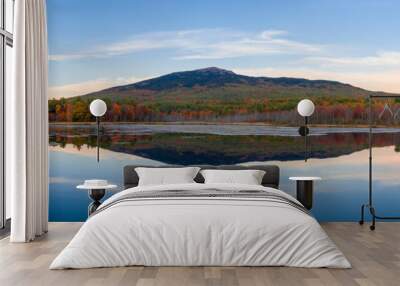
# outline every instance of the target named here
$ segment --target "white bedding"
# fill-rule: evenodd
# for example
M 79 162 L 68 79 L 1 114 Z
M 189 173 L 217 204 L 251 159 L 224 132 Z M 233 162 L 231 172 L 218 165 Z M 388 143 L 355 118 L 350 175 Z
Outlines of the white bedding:
M 341 252 L 329 238 L 314 218 L 291 206 L 274 202 L 255 199 L 212 198 L 156 199 L 133 201 L 124 201 L 111 206 L 88 219 L 68 245 L 51 264 L 50 269 L 104 267 L 135 265 L 156 266 L 280 266 L 350 268 L 350 264 Z M 292 197 L 279 190 L 254 185 L 200 184 L 188 184 L 138 187 L 129 189 L 114 195 L 103 203 L 100 208 L 131 192 L 158 190 L 201 190 L 205 188 L 213 188 L 235 190 L 245 189 L 250 190 L 265 190 L 285 196 L 295 201 Z

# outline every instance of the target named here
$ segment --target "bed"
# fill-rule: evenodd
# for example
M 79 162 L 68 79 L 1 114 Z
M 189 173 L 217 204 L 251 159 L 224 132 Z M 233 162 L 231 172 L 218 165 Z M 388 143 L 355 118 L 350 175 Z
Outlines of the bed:
M 50 265 L 50 269 L 109 267 L 140 265 L 149 266 L 272 266 L 350 268 L 350 264 L 343 254 L 330 239 L 318 223 L 299 202 L 289 195 L 279 190 L 279 167 L 270 165 L 252 167 L 236 166 L 198 166 L 202 169 L 241 170 L 257 169 L 265 171 L 260 185 L 228 184 L 205 184 L 203 176 L 199 173 L 194 179 L 195 183 L 142 186 L 138 186 L 139 177 L 136 171 L 137 165 L 124 167 L 124 182 L 125 190 L 114 195 L 105 201 L 94 214 L 84 224 L 72 240 Z

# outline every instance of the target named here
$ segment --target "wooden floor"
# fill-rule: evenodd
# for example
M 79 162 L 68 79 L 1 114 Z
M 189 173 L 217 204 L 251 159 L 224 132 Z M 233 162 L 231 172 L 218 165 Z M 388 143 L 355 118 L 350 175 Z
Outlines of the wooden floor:
M 31 285 L 66 285 L 70 286 L 79 285 L 165 285 L 169 286 L 190 285 L 254 285 L 258 286 L 265 285 L 383 285 L 400 285 L 400 223 L 378 223 L 376 232 L 371 232 L 367 225 L 361 226 L 355 223 L 335 223 L 323 224 L 324 228 L 351 262 L 354 268 L 348 270 L 330 269 L 308 269 L 281 267 L 134 267 L 91 269 L 85 270 L 48 270 L 48 266 L 54 258 L 58 254 L 80 227 L 80 223 L 51 223 L 49 233 L 35 242 L 27 244 L 10 244 L 7 238 L 0 241 L 0 285 L 4 286 Z

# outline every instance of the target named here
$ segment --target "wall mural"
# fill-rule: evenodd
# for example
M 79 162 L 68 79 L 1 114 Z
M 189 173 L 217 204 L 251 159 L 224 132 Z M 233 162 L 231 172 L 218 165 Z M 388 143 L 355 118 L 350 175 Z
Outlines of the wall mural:
M 372 6 L 368 1 L 336 1 L 328 4 L 315 0 L 286 4 L 280 1 L 255 1 L 250 5 L 248 1 L 156 1 L 120 1 L 112 5 L 108 0 L 69 1 L 48 1 L 50 92 L 49 96 L 50 204 L 50 221 L 82 221 L 86 219 L 89 200 L 86 193 L 74 187 L 86 179 L 97 178 L 122 186 L 122 167 L 127 164 L 159 165 L 168 164 L 238 164 L 256 165 L 268 162 L 281 166 L 281 189 L 291 194 L 295 192 L 294 182 L 287 180 L 291 176 L 320 176 L 324 180 L 316 182 L 313 213 L 320 221 L 358 221 L 359 207 L 366 200 L 368 188 L 368 95 L 390 95 L 400 93 L 400 86 L 396 73 L 400 68 L 399 53 L 392 50 L 399 40 L 388 36 L 380 30 L 396 33 L 393 22 L 400 23 L 394 12 L 400 6 L 394 0 Z M 400 170 L 400 137 L 398 132 L 400 99 L 374 100 L 372 112 L 377 129 L 374 138 L 375 203 L 385 214 L 394 214 L 400 201 L 398 174 Z M 315 105 L 315 112 L 309 120 L 310 130 L 308 160 L 304 161 L 304 138 L 299 136 L 298 129 L 305 121 L 296 111 L 297 102 L 305 98 L 311 99 Z M 95 99 L 101 99 L 108 105 L 99 130 L 101 136 L 98 143 L 96 119 L 90 112 L 89 105 Z M 370 22 L 368 15 L 386 15 L 377 22 Z M 97 142 L 100 148 L 100 162 L 97 162 Z M 367 38 L 362 35 L 366 28 L 371 35 Z

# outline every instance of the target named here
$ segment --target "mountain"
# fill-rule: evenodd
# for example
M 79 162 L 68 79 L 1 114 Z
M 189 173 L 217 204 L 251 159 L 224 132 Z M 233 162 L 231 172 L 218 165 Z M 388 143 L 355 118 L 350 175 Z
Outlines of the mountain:
M 228 70 L 222 69 L 215 67 L 205 68 L 191 71 L 177 72 L 173 73 L 147 80 L 132 84 L 115 87 L 107 90 L 112 91 L 124 91 L 134 89 L 140 89 L 158 91 L 169 90 L 179 88 L 190 88 L 203 86 L 208 87 L 218 87 L 228 85 L 249 85 L 253 86 L 270 85 L 278 85 L 284 87 L 289 87 L 298 86 L 306 88 L 311 88 L 316 87 L 320 88 L 338 86 L 342 85 L 349 86 L 335 81 L 315 80 L 309 80 L 298 78 L 291 78 L 283 77 L 279 78 L 259 77 L 255 77 L 240 75 Z
M 215 67 L 209 67 L 207 68 L 189 71 L 177 72 L 131 84 L 113 87 L 101 91 L 88 94 L 84 96 L 89 96 L 93 94 L 100 95 L 107 93 L 126 93 L 131 91 L 135 93 L 139 90 L 145 90 L 154 92 L 169 91 L 183 88 L 187 89 L 204 87 L 209 88 L 214 88 L 230 86 L 238 86 L 242 85 L 246 86 L 270 88 L 275 87 L 285 89 L 285 88 L 338 89 L 343 88 L 347 89 L 349 88 L 359 91 L 363 90 L 350 85 L 335 81 L 321 80 L 309 80 L 301 78 L 297 78 L 281 77 L 277 78 L 267 77 L 254 77 L 237 74 L 231 71 Z
M 244 101 L 287 100 L 292 100 L 291 104 L 284 106 L 277 106 L 276 110 L 292 108 L 297 100 L 305 97 L 312 98 L 321 98 L 332 100 L 344 100 L 367 96 L 371 92 L 348 84 L 335 81 L 323 80 L 311 80 L 300 78 L 281 77 L 277 78 L 269 77 L 254 77 L 237 74 L 231 71 L 215 67 L 209 67 L 190 71 L 176 72 L 135 83 L 113 87 L 73 98 L 72 99 L 92 100 L 96 98 L 100 98 L 112 102 L 132 101 L 136 103 L 149 105 L 160 104 L 164 106 L 177 103 L 187 105 L 196 102 L 214 102 L 221 104 L 236 102 L 240 105 Z
M 237 74 L 231 71 L 213 67 L 201 69 L 173 73 L 131 84 L 117 86 L 84 95 L 66 99 L 49 101 L 49 117 L 51 121 L 89 121 L 94 119 L 89 112 L 88 106 L 93 99 L 99 98 L 105 100 L 108 106 L 108 111 L 104 120 L 110 121 L 145 122 L 179 121 L 236 122 L 267 122 L 283 124 L 293 124 L 298 122 L 296 107 L 300 99 L 311 98 L 317 106 L 314 122 L 326 124 L 363 124 L 367 114 L 365 97 L 371 94 L 384 94 L 369 91 L 347 84 L 335 81 L 282 77 L 278 78 L 266 77 L 254 77 Z

